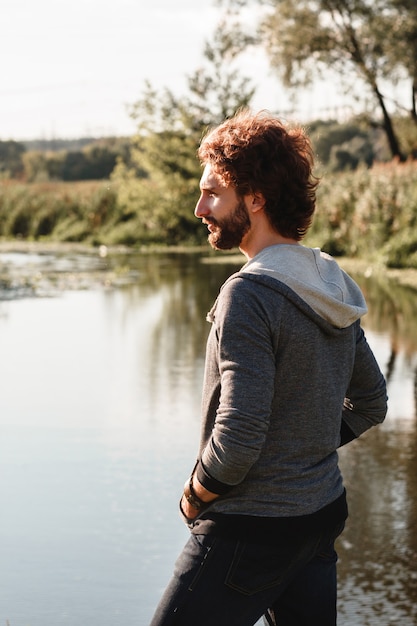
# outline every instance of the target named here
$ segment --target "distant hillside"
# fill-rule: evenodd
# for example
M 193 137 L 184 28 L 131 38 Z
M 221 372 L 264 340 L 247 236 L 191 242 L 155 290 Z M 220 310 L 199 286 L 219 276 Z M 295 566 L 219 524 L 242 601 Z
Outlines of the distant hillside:
M 45 140 L 43 139 L 20 142 L 10 140 L 0 142 L 0 179 L 17 179 L 28 183 L 35 182 L 57 181 L 100 180 L 109 178 L 119 157 L 128 164 L 130 156 L 130 138 L 116 137 L 108 137 L 100 138 L 88 137 L 90 138 Z
M 74 152 L 82 150 L 83 148 L 92 144 L 97 145 L 112 145 L 126 142 L 129 138 L 121 137 L 80 137 L 82 138 L 70 139 L 62 139 L 58 138 L 49 140 L 43 139 L 39 139 L 24 141 L 21 142 L 28 151 L 49 152 L 67 151 Z

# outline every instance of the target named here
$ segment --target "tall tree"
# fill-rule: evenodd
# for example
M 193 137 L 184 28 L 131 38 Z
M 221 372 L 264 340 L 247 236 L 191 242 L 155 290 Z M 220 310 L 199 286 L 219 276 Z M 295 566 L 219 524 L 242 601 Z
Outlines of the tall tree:
M 9 177 L 13 178 L 21 176 L 23 172 L 23 164 L 22 157 L 25 152 L 25 146 L 21 143 L 12 140 L 2 141 L 0 139 L 0 178 L 5 178 Z
M 298 0 L 296 4 L 291 0 L 224 0 L 220 3 L 240 10 L 245 6 L 264 6 L 258 25 L 258 45 L 265 47 L 271 63 L 286 87 L 293 88 L 310 85 L 318 77 L 322 78 L 330 68 L 351 83 L 353 77 L 360 77 L 362 86 L 367 87 L 380 109 L 384 128 L 392 156 L 403 158 L 382 86 L 388 80 L 395 81 L 400 75 L 416 73 L 415 55 L 417 51 L 415 19 L 411 28 L 408 19 L 411 14 L 416 15 L 416 0 Z
M 391 60 L 392 68 L 401 68 L 405 76 L 409 79 L 411 87 L 411 94 L 409 111 L 412 120 L 417 124 L 417 4 L 416 0 L 392 0 L 393 7 L 396 12 L 396 27 L 391 29 L 393 36 L 393 45 L 391 49 Z
M 168 243 L 178 243 L 183 237 L 198 237 L 200 232 L 193 217 L 193 210 L 198 194 L 198 183 L 201 172 L 196 156 L 198 146 L 207 127 L 217 124 L 234 114 L 236 110 L 249 104 L 255 91 L 248 78 L 240 76 L 235 60 L 246 42 L 243 35 L 232 36 L 224 22 L 216 28 L 213 40 L 206 43 L 204 51 L 204 63 L 191 76 L 187 77 L 188 93 L 177 97 L 169 88 L 158 92 L 148 82 L 141 97 L 132 107 L 131 114 L 137 125 L 137 133 L 133 139 L 130 154 L 130 164 L 120 163 L 115 170 L 113 179 L 124 183 L 119 186 L 119 199 L 126 208 L 127 216 L 132 215 L 132 208 L 146 233 L 155 234 Z
M 178 159 L 178 147 L 175 140 L 171 155 L 171 139 L 176 138 L 192 146 L 192 156 L 195 157 L 195 152 L 201 139 L 201 135 L 208 126 L 217 124 L 233 114 L 237 109 L 250 103 L 255 91 L 248 78 L 242 77 L 233 63 L 248 40 L 240 33 L 232 32 L 225 22 L 221 22 L 216 30 L 212 41 L 206 42 L 203 54 L 204 62 L 193 74 L 187 77 L 188 93 L 179 97 L 166 88 L 159 92 L 155 91 L 150 83 L 146 84 L 143 96 L 131 107 L 131 115 L 137 124 L 137 141 L 149 149 L 150 137 L 159 157 L 154 160 L 151 149 L 149 154 L 141 154 L 141 162 L 146 164 L 149 174 L 153 172 L 156 164 L 157 170 L 174 171 L 188 167 L 186 157 L 183 161 Z M 187 177 L 186 171 L 182 171 L 182 176 Z

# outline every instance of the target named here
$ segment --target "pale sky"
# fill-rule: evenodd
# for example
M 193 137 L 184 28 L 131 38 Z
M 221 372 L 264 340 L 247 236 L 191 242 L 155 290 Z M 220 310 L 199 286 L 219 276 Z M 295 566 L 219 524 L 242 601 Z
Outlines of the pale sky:
M 0 88 L 0 139 L 69 138 L 84 136 L 121 135 L 134 133 L 134 125 L 128 116 L 127 107 L 140 97 L 146 78 L 157 88 L 168 87 L 180 95 L 186 92 L 186 76 L 192 74 L 201 63 L 204 42 L 211 38 L 221 13 L 211 0 L 2 0 L 0 7 L 0 57 L 2 61 Z M 243 62 L 242 73 L 250 77 L 259 90 L 253 106 L 278 111 L 288 109 L 288 100 L 277 79 L 271 77 L 266 61 L 260 54 L 252 54 Z M 321 93 L 306 100 L 309 115 L 314 116 L 314 97 L 318 98 L 317 107 L 335 95 Z

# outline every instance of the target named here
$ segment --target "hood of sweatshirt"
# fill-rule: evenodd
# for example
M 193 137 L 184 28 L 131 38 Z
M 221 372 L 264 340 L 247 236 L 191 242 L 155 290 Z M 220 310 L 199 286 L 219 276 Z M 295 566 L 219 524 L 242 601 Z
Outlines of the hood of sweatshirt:
M 335 260 L 318 248 L 309 248 L 301 245 L 287 244 L 277 244 L 264 249 L 242 267 L 241 272 L 258 275 L 268 275 L 287 285 L 319 315 L 333 326 L 337 328 L 346 328 L 363 316 L 367 311 L 365 299 L 359 287 L 353 279 L 341 269 Z

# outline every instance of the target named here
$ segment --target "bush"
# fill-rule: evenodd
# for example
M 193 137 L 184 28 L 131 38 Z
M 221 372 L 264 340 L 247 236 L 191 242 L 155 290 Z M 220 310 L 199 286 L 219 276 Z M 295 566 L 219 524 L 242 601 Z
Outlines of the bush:
M 133 174 L 124 172 L 119 181 L 116 175 L 111 182 L 43 183 L 22 184 L 16 181 L 0 181 L 0 237 L 10 239 L 18 237 L 31 240 L 42 239 L 112 245 L 122 244 L 131 246 L 151 244 L 173 245 L 205 243 L 207 233 L 192 213 L 198 194 L 198 181 L 192 177 L 188 180 L 171 175 L 168 186 L 161 181 L 138 178 Z M 306 245 L 317 246 L 335 256 L 357 257 L 382 262 L 391 267 L 417 267 L 417 163 L 412 161 L 405 163 L 394 162 L 351 171 L 325 174 L 318 189 L 316 216 L 305 240 Z
M 356 256 L 366 258 L 374 258 L 391 264 L 408 263 L 406 249 L 413 255 L 414 242 L 417 242 L 417 162 L 412 161 L 405 163 L 393 162 L 386 164 L 378 164 L 369 169 L 364 167 L 352 172 L 324 175 L 318 190 L 316 215 L 310 232 L 305 240 L 312 245 L 318 245 L 324 250 L 334 255 Z
M 4 238 L 15 238 L 32 239 L 47 238 L 63 241 L 80 241 L 87 240 L 112 214 L 114 210 L 116 194 L 113 188 L 106 184 L 95 182 L 69 184 L 65 183 L 40 183 L 24 184 L 10 181 L 0 183 L 0 235 Z

